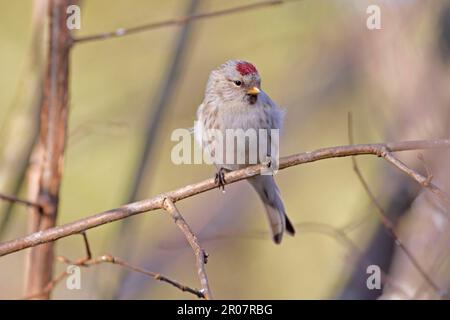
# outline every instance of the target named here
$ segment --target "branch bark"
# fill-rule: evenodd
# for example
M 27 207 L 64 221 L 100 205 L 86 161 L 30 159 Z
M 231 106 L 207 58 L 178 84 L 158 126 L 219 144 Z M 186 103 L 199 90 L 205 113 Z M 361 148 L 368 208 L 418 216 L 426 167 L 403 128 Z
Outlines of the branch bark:
M 113 209 L 63 225 L 40 231 L 9 241 L 0 244 L 0 256 L 2 256 L 28 248 L 53 241 L 94 228 L 101 225 L 126 218 L 141 213 L 164 208 L 164 199 L 169 198 L 174 202 L 185 199 L 218 187 L 213 178 L 209 179 L 158 195 L 152 198 L 127 204 L 118 208 Z M 326 159 L 351 156 L 356 155 L 369 155 L 382 156 L 385 151 L 394 152 L 413 150 L 434 149 L 439 148 L 450 147 L 450 139 L 441 139 L 437 140 L 426 140 L 397 142 L 382 144 L 365 144 L 324 148 L 309 152 L 305 152 L 281 158 L 279 166 L 280 170 L 294 166 Z M 262 169 L 266 169 L 266 165 L 261 164 L 230 172 L 225 174 L 225 179 L 227 184 L 233 183 L 260 174 Z M 416 179 L 416 175 L 423 176 L 415 172 L 415 175 L 409 176 L 419 183 Z M 447 195 L 443 190 L 442 194 Z
M 34 158 L 36 162 L 32 165 L 30 175 L 29 188 L 33 194 L 32 202 L 40 204 L 42 211 L 31 207 L 30 228 L 33 232 L 42 232 L 56 225 L 59 200 L 59 193 L 62 176 L 68 112 L 68 96 L 69 54 L 72 41 L 70 32 L 66 26 L 66 11 L 68 6 L 75 2 L 72 0 L 52 0 L 49 5 L 50 35 L 50 41 L 46 73 L 44 83 L 44 96 L 41 108 L 39 138 L 35 149 Z M 52 243 L 48 243 L 32 249 L 29 253 L 26 270 L 26 295 L 32 295 L 38 292 L 43 292 L 46 286 L 52 279 L 54 255 Z M 47 292 L 36 298 L 48 299 L 51 292 Z

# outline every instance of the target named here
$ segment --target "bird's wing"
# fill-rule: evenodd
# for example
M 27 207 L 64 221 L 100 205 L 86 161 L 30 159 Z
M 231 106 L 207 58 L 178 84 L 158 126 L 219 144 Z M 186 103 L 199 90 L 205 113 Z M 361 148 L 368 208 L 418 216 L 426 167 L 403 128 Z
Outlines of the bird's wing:
M 271 117 L 272 121 L 271 122 L 272 124 L 271 128 L 274 129 L 282 129 L 285 114 L 285 110 L 277 106 L 277 105 L 266 93 L 262 91 L 260 95 L 264 105 L 270 107 Z
M 193 129 L 192 127 L 192 132 L 194 135 L 194 137 L 199 146 L 202 146 L 203 142 L 203 121 L 202 116 L 204 105 L 203 103 L 198 107 L 197 112 L 197 118 L 195 122 Z

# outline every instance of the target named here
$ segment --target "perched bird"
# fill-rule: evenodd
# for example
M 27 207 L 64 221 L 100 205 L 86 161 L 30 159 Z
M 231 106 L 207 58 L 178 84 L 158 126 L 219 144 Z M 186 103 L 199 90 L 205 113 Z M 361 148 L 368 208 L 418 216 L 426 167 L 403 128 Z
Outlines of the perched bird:
M 271 129 L 281 129 L 284 113 L 269 97 L 261 88 L 261 79 L 255 66 L 248 62 L 240 60 L 230 60 L 212 71 L 207 82 L 204 99 L 197 111 L 197 121 L 194 129 L 197 142 L 205 149 L 210 151 L 213 159 L 218 146 L 218 140 L 210 137 L 204 133 L 210 130 L 217 130 L 225 135 L 227 129 L 257 130 L 264 129 L 267 133 L 269 142 Z M 294 228 L 286 214 L 279 190 L 272 175 L 259 175 L 247 179 L 257 192 L 265 207 L 270 226 L 273 239 L 276 244 L 281 243 L 285 230 L 292 235 L 296 234 Z M 249 165 L 249 149 L 247 143 L 244 150 L 240 150 L 235 147 L 231 150 L 226 150 L 226 141 L 222 144 L 225 149 L 222 160 L 226 158 L 226 153 L 232 153 L 234 157 L 239 152 L 244 152 L 247 160 L 243 163 L 228 163 L 215 159 L 214 163 L 218 170 L 216 180 L 219 186 L 224 184 L 223 171 L 235 170 Z M 257 155 L 257 162 L 261 163 L 266 160 Z M 270 151 L 266 156 L 271 156 Z

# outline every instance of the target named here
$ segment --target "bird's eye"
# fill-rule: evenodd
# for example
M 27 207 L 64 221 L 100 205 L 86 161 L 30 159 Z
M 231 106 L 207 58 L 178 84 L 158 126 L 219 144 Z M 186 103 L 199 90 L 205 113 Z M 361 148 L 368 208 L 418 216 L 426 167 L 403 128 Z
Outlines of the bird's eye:
M 238 80 L 237 80 L 233 82 L 235 83 L 234 84 L 237 86 L 241 86 L 242 84 L 242 82 Z

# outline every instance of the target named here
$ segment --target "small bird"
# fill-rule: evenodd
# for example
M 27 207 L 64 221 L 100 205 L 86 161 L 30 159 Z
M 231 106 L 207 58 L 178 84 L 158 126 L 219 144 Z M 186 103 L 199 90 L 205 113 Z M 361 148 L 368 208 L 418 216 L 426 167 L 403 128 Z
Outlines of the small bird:
M 210 150 L 212 159 L 217 146 L 217 139 L 208 139 L 205 134 L 208 130 L 219 130 L 225 136 L 226 129 L 239 129 L 246 130 L 251 129 L 267 131 L 269 146 L 271 129 L 281 129 L 284 113 L 269 97 L 261 88 L 261 79 L 255 65 L 242 60 L 229 60 L 211 72 L 206 87 L 204 99 L 197 111 L 197 121 L 194 129 L 196 141 L 206 150 Z M 284 232 L 294 235 L 295 231 L 293 226 L 286 214 L 279 190 L 272 175 L 259 175 L 246 179 L 256 191 L 264 204 L 271 229 L 273 239 L 276 244 L 281 243 Z M 224 172 L 238 169 L 248 166 L 249 152 L 247 143 L 244 150 L 224 150 L 222 159 L 226 159 L 226 153 L 230 152 L 234 154 L 244 151 L 246 162 L 242 164 L 226 163 L 219 161 L 213 161 L 217 168 L 216 181 L 222 188 L 224 183 Z M 261 163 L 266 160 L 257 156 L 257 162 Z M 270 159 L 270 152 L 267 153 Z

